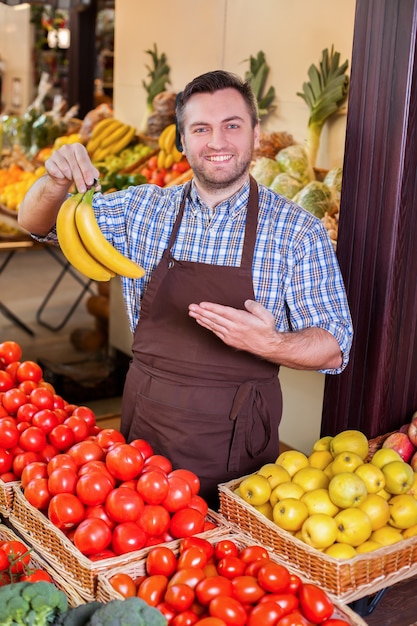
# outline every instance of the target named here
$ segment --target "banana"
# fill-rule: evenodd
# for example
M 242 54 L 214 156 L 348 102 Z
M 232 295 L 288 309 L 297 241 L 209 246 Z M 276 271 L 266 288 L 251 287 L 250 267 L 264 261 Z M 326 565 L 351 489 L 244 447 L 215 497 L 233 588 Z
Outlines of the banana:
M 173 158 L 173 161 L 176 163 L 180 162 L 183 157 L 183 153 L 178 150 L 174 144 L 171 150 L 171 154 Z
M 117 127 L 104 137 L 101 142 L 101 147 L 104 148 L 111 146 L 114 143 L 122 138 L 128 131 L 131 127 L 124 123 L 120 123 L 119 127 Z
M 165 165 L 166 156 L 167 156 L 165 151 L 164 149 L 160 149 L 157 158 L 157 168 L 160 169 L 164 167 Z
M 165 127 L 160 134 L 158 140 L 158 145 L 160 149 L 164 149 L 165 143 L 165 139 L 167 135 L 167 134 L 170 130 L 170 126 L 172 125 L 169 125 Z
M 56 228 L 59 245 L 65 257 L 72 266 L 89 278 L 96 281 L 104 282 L 115 276 L 115 273 L 109 270 L 90 255 L 83 244 L 80 238 L 76 227 L 75 218 L 76 210 L 84 195 L 80 193 L 76 193 L 63 202 L 58 213 L 56 223 Z
M 130 126 L 122 138 L 115 142 L 110 146 L 108 148 L 110 154 L 115 155 L 119 153 L 131 143 L 134 138 L 136 134 L 136 127 Z
M 131 278 L 141 278 L 145 273 L 144 269 L 122 254 L 113 247 L 111 243 L 107 241 L 102 233 L 96 220 L 94 212 L 91 203 L 92 196 L 95 191 L 89 190 L 83 197 L 81 201 L 76 207 L 75 218 L 77 229 L 84 245 L 92 256 L 112 271 L 119 275 Z
M 172 153 L 170 153 L 165 156 L 164 164 L 164 168 L 166 169 L 170 169 L 172 166 L 174 162 L 174 157 Z
M 168 126 L 168 129 L 164 139 L 164 146 L 163 146 L 166 152 L 166 153 L 170 153 L 175 143 L 176 128 L 176 124 L 172 124 Z
M 112 118 L 108 118 L 102 122 L 108 122 L 107 124 L 103 124 L 98 130 L 97 128 L 98 124 L 93 131 L 91 138 L 89 140 L 86 145 L 87 150 L 90 155 L 94 153 L 96 149 L 100 147 L 101 143 L 105 136 L 113 130 L 120 126 L 121 122 L 119 120 Z

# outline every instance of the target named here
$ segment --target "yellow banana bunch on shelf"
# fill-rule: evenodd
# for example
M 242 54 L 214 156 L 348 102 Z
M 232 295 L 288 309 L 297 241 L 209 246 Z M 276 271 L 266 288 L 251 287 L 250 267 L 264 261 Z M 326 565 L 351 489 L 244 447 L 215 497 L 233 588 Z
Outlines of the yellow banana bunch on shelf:
M 132 278 L 141 278 L 145 272 L 143 268 L 119 252 L 106 239 L 98 226 L 92 206 L 93 188 L 84 194 L 76 193 L 63 202 L 57 216 L 56 227 L 58 240 L 61 249 L 68 262 L 75 268 L 90 279 L 101 282 L 108 281 L 117 274 Z
M 167 126 L 161 133 L 158 139 L 158 143 L 159 149 L 157 166 L 161 169 L 170 169 L 174 163 L 179 162 L 183 156 L 181 152 L 176 147 L 175 141 L 176 135 L 176 124 L 174 123 Z
M 93 162 L 97 162 L 101 161 L 110 155 L 114 155 L 119 153 L 131 143 L 136 134 L 136 128 L 112 117 L 104 119 L 97 123 L 92 132 L 91 136 L 86 145 L 87 150 Z

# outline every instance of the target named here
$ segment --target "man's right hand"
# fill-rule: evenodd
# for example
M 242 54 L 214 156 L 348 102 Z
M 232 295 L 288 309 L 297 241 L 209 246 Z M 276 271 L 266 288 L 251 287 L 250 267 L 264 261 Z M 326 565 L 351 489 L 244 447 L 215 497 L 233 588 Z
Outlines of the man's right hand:
M 80 143 L 66 144 L 52 154 L 45 163 L 46 172 L 57 185 L 69 187 L 73 182 L 78 192 L 82 193 L 97 184 L 100 173 L 92 163 L 84 145 Z

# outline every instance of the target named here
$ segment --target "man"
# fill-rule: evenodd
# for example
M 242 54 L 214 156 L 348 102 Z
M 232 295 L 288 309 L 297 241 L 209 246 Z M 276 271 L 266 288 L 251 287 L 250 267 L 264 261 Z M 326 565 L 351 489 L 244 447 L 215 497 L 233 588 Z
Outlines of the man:
M 140 437 L 148 440 L 157 452 L 168 456 L 175 466 L 194 470 L 201 480 L 201 493 L 212 507 L 216 505 L 217 484 L 250 473 L 278 456 L 278 428 L 283 408 L 278 374 L 279 366 L 338 374 L 348 362 L 352 336 L 351 320 L 340 270 L 327 233 L 319 219 L 254 181 L 249 173 L 254 148 L 258 146 L 260 132 L 256 101 L 250 87 L 236 76 L 220 70 L 200 75 L 185 87 L 177 106 L 177 123 L 182 146 L 195 176 L 190 184 L 165 189 L 145 184 L 109 195 L 95 194 L 93 204 L 96 216 L 104 235 L 116 248 L 146 269 L 146 275 L 140 280 L 123 279 L 123 288 L 133 337 L 133 358 L 126 380 L 122 406 L 121 430 L 128 440 Z M 82 144 L 62 146 L 46 163 L 47 174 L 30 189 L 19 212 L 19 223 L 31 232 L 56 240 L 54 229 L 56 215 L 73 182 L 80 192 L 94 185 L 99 176 Z

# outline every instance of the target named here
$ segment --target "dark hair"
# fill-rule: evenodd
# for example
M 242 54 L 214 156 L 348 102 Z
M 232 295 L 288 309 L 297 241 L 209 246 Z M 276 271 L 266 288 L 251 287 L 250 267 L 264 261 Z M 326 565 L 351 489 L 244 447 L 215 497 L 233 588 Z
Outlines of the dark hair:
M 200 93 L 213 93 L 217 91 L 229 88 L 233 88 L 240 93 L 244 100 L 251 118 L 253 127 L 255 127 L 259 120 L 257 101 L 255 96 L 249 83 L 244 81 L 238 76 L 230 72 L 218 70 L 208 72 L 197 77 L 192 80 L 177 97 L 176 110 L 176 120 L 179 133 L 184 133 L 184 112 L 186 104 L 192 95 Z

